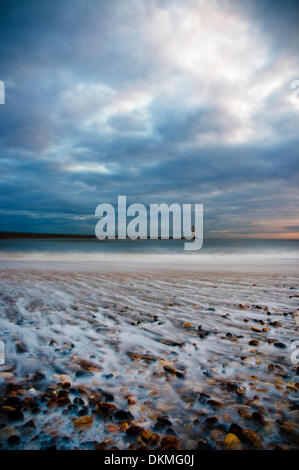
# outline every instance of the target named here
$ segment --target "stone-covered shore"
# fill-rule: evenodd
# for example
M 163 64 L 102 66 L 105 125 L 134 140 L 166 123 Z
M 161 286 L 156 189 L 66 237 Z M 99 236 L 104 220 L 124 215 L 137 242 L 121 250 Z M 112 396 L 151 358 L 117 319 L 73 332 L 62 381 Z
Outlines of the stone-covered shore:
M 299 367 L 291 358 L 293 341 L 298 339 L 299 311 L 299 284 L 297 276 L 275 273 L 271 274 L 166 272 L 120 273 L 54 272 L 30 270 L 23 271 L 11 270 L 0 272 L 0 309 L 1 339 L 5 344 L 5 364 L 0 366 L 0 445 L 2 449 L 293 449 L 299 448 L 298 409 Z

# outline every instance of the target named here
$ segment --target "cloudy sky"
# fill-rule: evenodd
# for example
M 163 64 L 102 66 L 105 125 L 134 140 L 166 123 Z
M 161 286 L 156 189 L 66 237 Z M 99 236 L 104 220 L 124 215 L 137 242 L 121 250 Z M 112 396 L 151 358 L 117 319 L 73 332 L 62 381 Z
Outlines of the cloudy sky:
M 0 230 L 61 233 L 94 233 L 94 210 L 100 202 L 116 203 L 117 195 L 127 195 L 128 203 L 193 202 L 204 203 L 205 236 L 299 237 L 299 34 L 299 1 L 242 0 L 0 0 L 0 79 L 5 83 L 6 103 L 0 106 Z

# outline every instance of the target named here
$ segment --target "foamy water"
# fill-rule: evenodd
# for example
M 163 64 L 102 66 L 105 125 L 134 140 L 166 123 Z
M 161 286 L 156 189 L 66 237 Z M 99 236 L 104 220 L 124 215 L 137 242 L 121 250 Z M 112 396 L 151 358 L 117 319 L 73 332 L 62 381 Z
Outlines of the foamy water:
M 279 444 L 295 448 L 294 436 L 285 435 L 284 423 L 288 422 L 295 426 L 298 416 L 296 408 L 296 368 L 290 359 L 292 340 L 298 339 L 298 265 L 295 260 L 269 258 L 268 267 L 265 257 L 257 266 L 257 260 L 227 259 L 226 265 L 220 257 L 214 265 L 207 259 L 202 264 L 190 256 L 109 254 L 75 254 L 31 253 L 21 255 L 2 253 L 0 292 L 1 338 L 6 344 L 6 364 L 1 368 L 12 375 L 1 380 L 3 397 L 7 382 L 20 383 L 20 399 L 33 396 L 39 411 L 33 417 L 37 428 L 31 433 L 23 433 L 23 422 L 13 424 L 21 437 L 22 448 L 43 448 L 54 444 L 58 448 L 85 448 L 104 441 L 121 449 L 141 445 L 132 443 L 113 417 L 101 418 L 95 412 L 91 397 L 98 393 L 105 398 L 111 394 L 115 407 L 131 411 L 135 423 L 153 432 L 158 417 L 167 415 L 171 425 L 157 431 L 162 436 L 174 432 L 181 441 L 182 448 L 194 448 L 200 438 L 205 438 L 214 448 L 223 448 L 224 437 L 232 423 L 251 429 L 259 435 L 264 448 L 273 448 Z M 93 425 L 80 432 L 72 426 L 72 419 L 80 410 L 70 410 L 66 407 L 48 407 L 41 398 L 49 386 L 56 392 L 61 374 L 69 375 L 72 386 L 69 397 L 72 402 L 79 393 L 86 407 L 85 414 L 94 416 Z M 206 419 L 217 415 L 216 432 L 206 424 Z M 249 417 L 256 411 L 264 417 L 264 425 Z M 228 382 L 234 382 L 243 392 L 238 394 L 227 387 Z M 43 380 L 34 383 L 33 378 L 38 371 L 46 375 Z M 24 409 L 24 422 L 32 418 L 31 411 Z M 277 348 L 273 343 L 284 343 L 285 349 Z M 258 346 L 248 344 L 253 338 L 258 340 Z M 18 351 L 19 341 L 25 347 L 23 352 Z M 90 365 L 86 374 L 86 362 Z M 4 447 L 9 446 L 3 438 Z
M 24 269 L 28 268 L 39 269 L 101 271 L 113 271 L 144 270 L 154 268 L 160 270 L 176 269 L 183 270 L 189 269 L 207 271 L 234 271 L 239 270 L 243 271 L 276 272 L 297 273 L 299 264 L 299 240 L 205 240 L 202 250 L 191 252 L 184 251 L 184 240 L 109 240 L 103 241 L 95 240 L 65 239 L 28 239 L 26 240 L 0 240 L 0 264 L 3 269 Z

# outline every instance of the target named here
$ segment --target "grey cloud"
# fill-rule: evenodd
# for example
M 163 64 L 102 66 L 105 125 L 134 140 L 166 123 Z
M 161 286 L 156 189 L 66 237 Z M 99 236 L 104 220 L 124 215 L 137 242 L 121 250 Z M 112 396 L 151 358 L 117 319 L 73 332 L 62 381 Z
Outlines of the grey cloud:
M 127 194 L 130 202 L 195 202 L 204 202 L 207 230 L 225 229 L 233 233 L 266 233 L 274 220 L 292 219 L 289 225 L 283 220 L 281 230 L 298 230 L 292 222 L 297 215 L 299 169 L 298 148 L 299 111 L 287 101 L 289 89 L 288 75 L 268 94 L 267 86 L 279 71 L 278 61 L 291 68 L 297 63 L 299 73 L 297 22 L 299 8 L 295 2 L 257 1 L 240 3 L 234 0 L 223 2 L 222 11 L 228 6 L 247 22 L 254 36 L 258 31 L 267 44 L 269 54 L 261 68 L 256 68 L 244 84 L 244 94 L 239 79 L 228 79 L 223 83 L 216 75 L 204 75 L 205 71 L 184 67 L 173 57 L 160 54 L 168 45 L 159 41 L 159 30 L 148 29 L 158 8 L 166 14 L 171 8 L 192 8 L 196 2 L 175 1 L 125 2 L 69 0 L 62 1 L 2 0 L 0 8 L 1 25 L 0 49 L 3 80 L 7 82 L 7 102 L 0 109 L 0 206 L 9 212 L 0 214 L 2 230 L 89 232 L 94 229 L 90 220 L 77 220 L 75 214 L 91 214 L 100 202 L 115 202 L 118 194 Z M 88 171 L 71 171 L 72 166 L 92 163 L 114 168 L 113 172 L 105 174 Z M 264 79 L 266 97 L 257 105 L 254 94 L 254 85 L 262 84 Z M 234 137 L 238 130 L 241 135 L 244 128 L 253 128 L 253 137 Z M 250 106 L 241 113 L 242 100 Z M 209 44 L 198 44 L 199 50 L 205 50 Z M 45 216 L 35 217 L 32 211 Z M 51 212 L 58 217 L 46 217 Z

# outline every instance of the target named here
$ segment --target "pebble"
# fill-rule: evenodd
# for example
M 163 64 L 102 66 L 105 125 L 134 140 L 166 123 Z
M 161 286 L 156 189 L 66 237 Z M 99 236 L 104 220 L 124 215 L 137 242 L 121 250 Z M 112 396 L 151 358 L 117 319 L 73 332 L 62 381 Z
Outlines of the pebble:
M 218 408 L 224 407 L 222 406 L 224 405 L 220 402 L 216 400 L 212 399 L 211 399 L 207 401 L 207 405 L 208 404 L 213 407 Z
M 230 424 L 229 433 L 236 435 L 241 441 L 243 437 L 243 431 L 242 427 L 235 423 Z
M 28 350 L 25 344 L 21 341 L 17 341 L 15 344 L 17 352 L 21 354 L 27 352 Z
M 173 436 L 164 436 L 161 442 L 161 448 L 164 449 L 176 449 L 180 448 L 181 444 L 180 440 L 177 437 Z
M 0 437 L 3 439 L 7 439 L 11 436 L 19 434 L 18 433 L 14 427 L 8 426 L 6 426 L 1 429 L 0 430 Z
M 82 428 L 86 426 L 87 427 L 91 426 L 93 424 L 93 420 L 92 416 L 90 416 L 86 415 L 78 418 L 74 418 L 73 420 L 73 424 L 75 428 L 82 427 Z
M 172 424 L 170 420 L 169 421 L 168 416 L 161 416 L 157 418 L 157 422 L 163 426 L 171 426 Z
M 30 397 L 35 397 L 39 395 L 39 393 L 36 389 L 32 387 L 33 388 L 28 389 L 28 392 L 27 392 Z
M 130 426 L 126 431 L 126 434 L 129 436 L 137 436 L 142 434 L 144 430 L 145 429 L 139 426 L 135 425 L 134 426 Z
M 58 380 L 63 383 L 69 383 L 67 382 L 71 383 L 71 377 L 69 375 L 65 374 L 60 374 L 62 375 L 58 375 Z M 54 374 L 55 377 L 57 377 L 57 374 Z
M 124 421 L 129 422 L 133 420 L 134 418 L 134 417 L 131 412 L 123 410 L 117 410 L 114 414 L 114 418 L 120 421 Z
M 261 413 L 257 412 L 253 412 L 252 415 L 252 419 L 259 423 L 261 425 L 265 425 L 265 421 Z
M 9 411 L 7 415 L 9 421 L 20 421 L 24 419 L 24 415 L 22 411 L 21 410 L 13 409 Z
M 224 447 L 228 450 L 240 450 L 242 449 L 242 445 L 240 440 L 239 439 L 236 435 L 232 433 L 228 433 L 225 437 L 224 442 Z
M 204 439 L 200 439 L 197 445 L 197 450 L 212 450 L 213 448 L 208 442 L 208 441 Z
M 142 431 L 141 436 L 143 440 L 147 442 L 148 441 L 150 440 L 151 436 L 151 432 L 148 430 L 146 429 Z
M 253 445 L 254 448 L 258 449 L 262 449 L 263 447 L 261 440 L 255 432 L 249 429 L 243 429 L 242 433 L 243 437 L 243 439 Z
M 101 349 L 106 340 L 116 352 L 121 351 L 121 343 L 118 338 L 117 325 L 121 325 L 116 313 L 112 316 L 105 313 L 101 321 L 101 331 L 113 332 L 114 337 L 98 335 L 99 354 L 87 354 L 88 361 L 72 354 L 68 362 L 69 351 L 74 345 L 67 343 L 61 346 L 53 339 L 51 352 L 53 363 L 49 364 L 42 353 L 21 377 L 15 363 L 8 368 L 0 368 L 1 387 L 2 396 L 0 407 L 2 422 L 0 433 L 3 447 L 21 445 L 26 448 L 31 439 L 30 445 L 42 448 L 69 448 L 73 441 L 77 448 L 119 449 L 149 450 L 153 448 L 170 449 L 184 448 L 206 450 L 217 448 L 234 449 L 294 448 L 298 434 L 295 396 L 298 386 L 299 367 L 289 365 L 287 355 L 283 360 L 283 367 L 279 366 L 279 352 L 274 349 L 286 349 L 288 345 L 278 340 L 286 338 L 278 329 L 271 339 L 265 333 L 274 328 L 285 327 L 290 322 L 292 328 L 299 312 L 282 313 L 279 307 L 272 309 L 272 319 L 266 316 L 267 311 L 264 306 L 255 311 L 254 316 L 262 316 L 264 320 L 251 318 L 253 306 L 241 305 L 247 316 L 245 326 L 240 318 L 238 323 L 244 336 L 231 329 L 225 321 L 224 332 L 205 329 L 214 321 L 211 315 L 204 328 L 196 323 L 184 322 L 176 317 L 174 321 L 181 327 L 177 337 L 167 340 L 157 334 L 159 347 L 139 352 L 136 344 L 136 352 L 122 356 L 122 368 L 114 364 L 109 371 L 109 362 Z M 222 354 L 221 348 L 209 356 L 209 360 L 195 371 L 191 369 L 187 358 L 200 353 L 205 336 L 214 335 L 230 353 L 229 358 Z M 134 311 L 135 318 L 129 318 L 133 312 L 123 309 L 129 325 L 141 328 L 150 321 L 144 315 Z M 98 424 L 82 440 L 80 432 L 72 431 L 73 437 L 62 436 L 70 423 L 78 431 L 86 429 L 94 423 Z M 20 355 L 17 361 L 29 361 L 26 345 L 21 341 L 15 341 L 15 348 Z M 155 341 L 155 329 L 163 332 L 163 324 L 150 322 L 152 337 Z M 90 328 L 98 328 L 98 317 L 94 316 Z M 264 345 L 259 358 L 256 349 L 247 347 Z M 160 318 L 164 317 L 164 324 L 169 321 L 168 312 L 164 315 L 161 310 Z M 15 425 L 7 426 L 7 422 L 24 421 Z M 175 376 L 186 379 L 182 381 L 175 380 Z M 282 323 L 272 320 L 279 316 Z M 216 309 L 220 317 L 228 318 Z M 48 370 L 56 371 L 52 378 Z M 230 343 L 238 340 L 239 346 Z M 204 308 L 202 322 L 207 312 Z M 233 311 L 229 317 L 234 322 Z M 106 387 L 109 391 L 101 390 L 101 386 Z M 77 381 L 71 385 L 74 375 Z M 97 414 L 105 419 L 99 421 Z M 115 399 L 116 405 L 109 403 Z M 130 411 L 118 407 L 128 407 Z M 273 344 L 272 351 L 268 344 Z M 252 426 L 254 430 L 245 428 Z
M 273 344 L 276 348 L 285 349 L 288 347 L 283 343 L 281 342 L 274 342 Z
M 218 418 L 215 416 L 211 416 L 213 417 L 209 417 L 205 419 L 205 424 L 208 426 L 213 426 L 217 424 L 218 422 Z
M 106 416 L 108 415 L 112 415 L 115 410 L 117 410 L 117 407 L 114 405 L 110 403 L 104 402 L 98 402 L 96 406 L 96 410 L 97 414 Z

